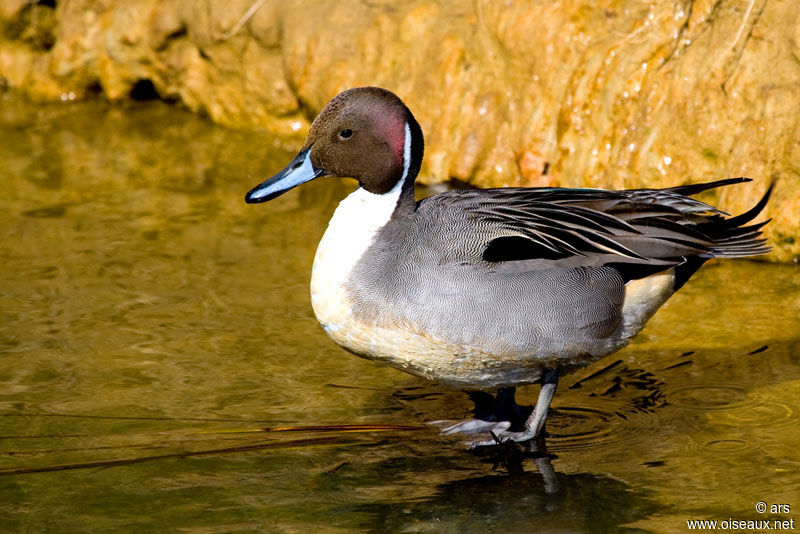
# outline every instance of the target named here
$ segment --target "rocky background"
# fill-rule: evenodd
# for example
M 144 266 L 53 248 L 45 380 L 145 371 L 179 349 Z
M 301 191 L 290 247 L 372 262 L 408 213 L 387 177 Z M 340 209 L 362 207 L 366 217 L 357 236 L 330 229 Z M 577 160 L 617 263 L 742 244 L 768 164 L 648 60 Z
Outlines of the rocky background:
M 221 123 L 238 128 L 268 129 L 301 140 L 313 116 L 341 89 L 358 85 L 380 85 L 395 91 L 412 108 L 426 134 L 426 159 L 420 181 L 434 183 L 455 179 L 479 186 L 548 185 L 618 188 L 657 187 L 735 176 L 756 177 L 755 183 L 726 188 L 715 200 L 732 213 L 751 207 L 774 180 L 776 188 L 766 216 L 773 218 L 766 232 L 776 251 L 769 258 L 784 262 L 800 258 L 800 2 L 793 0 L 578 0 L 549 1 L 377 0 L 48 0 L 0 0 L 0 82 L 40 99 L 72 101 L 101 93 L 112 100 L 155 97 L 178 102 Z

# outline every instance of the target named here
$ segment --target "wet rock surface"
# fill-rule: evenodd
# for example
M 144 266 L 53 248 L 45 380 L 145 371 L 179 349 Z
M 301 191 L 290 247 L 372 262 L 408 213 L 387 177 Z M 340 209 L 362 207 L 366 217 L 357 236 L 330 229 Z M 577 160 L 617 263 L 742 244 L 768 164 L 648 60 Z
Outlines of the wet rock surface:
M 710 198 L 732 214 L 751 207 L 774 179 L 778 183 L 766 216 L 774 218 L 766 232 L 776 251 L 770 258 L 784 262 L 800 256 L 800 97 L 800 5 L 793 0 L 740 0 L 607 1 L 468 3 L 452 0 L 344 2 L 325 1 L 233 0 L 226 2 L 175 0 L 96 0 L 48 1 L 6 0 L 0 4 L 0 81 L 42 99 L 71 101 L 100 92 L 112 100 L 155 97 L 176 101 L 223 124 L 241 128 L 263 128 L 301 138 L 314 115 L 338 90 L 357 85 L 381 85 L 398 93 L 414 111 L 426 133 L 427 149 L 421 180 L 432 184 L 453 178 L 480 186 L 658 187 L 739 175 L 755 177 L 756 183 L 729 188 Z

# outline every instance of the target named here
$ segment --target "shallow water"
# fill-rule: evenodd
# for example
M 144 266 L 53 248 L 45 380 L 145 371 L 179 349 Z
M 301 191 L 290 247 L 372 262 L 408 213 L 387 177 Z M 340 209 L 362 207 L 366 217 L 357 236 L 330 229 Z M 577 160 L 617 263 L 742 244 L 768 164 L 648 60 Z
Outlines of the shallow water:
M 243 192 L 290 160 L 292 147 L 265 134 L 230 131 L 162 103 L 34 105 L 8 94 L 0 102 L 0 263 L 0 531 L 102 532 L 376 531 L 435 532 L 533 531 L 592 532 L 634 531 L 687 532 L 687 519 L 799 519 L 800 501 L 800 316 L 800 271 L 797 267 L 739 260 L 709 264 L 653 318 L 646 330 L 626 349 L 562 380 L 549 423 L 548 458 L 523 457 L 520 453 L 475 454 L 464 450 L 461 437 L 440 436 L 427 422 L 465 417 L 471 408 L 467 396 L 352 356 L 332 344 L 318 326 L 309 307 L 308 284 L 314 249 L 336 204 L 353 187 L 345 180 L 331 179 L 308 185 L 264 206 L 245 206 Z M 791 505 L 788 514 L 758 514 L 758 502 Z M 522 388 L 520 400 L 534 402 L 538 387 Z M 369 425 L 364 428 L 322 425 Z

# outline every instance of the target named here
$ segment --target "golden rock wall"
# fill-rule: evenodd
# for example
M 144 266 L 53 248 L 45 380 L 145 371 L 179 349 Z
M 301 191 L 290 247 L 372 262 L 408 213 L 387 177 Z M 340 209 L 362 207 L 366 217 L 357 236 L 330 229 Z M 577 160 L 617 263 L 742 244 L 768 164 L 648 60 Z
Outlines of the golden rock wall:
M 111 99 L 129 98 L 131 92 L 151 87 L 163 98 L 175 100 L 222 123 L 241 128 L 265 128 L 300 137 L 317 111 L 338 91 L 356 85 L 381 85 L 398 93 L 414 111 L 426 133 L 426 160 L 420 180 L 432 183 L 454 178 L 480 186 L 549 185 L 620 188 L 655 187 L 734 176 L 752 176 L 757 182 L 723 189 L 718 200 L 727 211 L 739 212 L 753 205 L 773 180 L 778 182 L 766 216 L 774 218 L 766 232 L 776 250 L 771 259 L 786 261 L 800 257 L 800 2 L 793 0 L 611 0 L 517 1 L 409 0 L 405 1 L 263 0 L 63 0 L 32 5 L 26 0 L 0 1 L 0 78 L 40 98 L 69 100 L 102 90 Z

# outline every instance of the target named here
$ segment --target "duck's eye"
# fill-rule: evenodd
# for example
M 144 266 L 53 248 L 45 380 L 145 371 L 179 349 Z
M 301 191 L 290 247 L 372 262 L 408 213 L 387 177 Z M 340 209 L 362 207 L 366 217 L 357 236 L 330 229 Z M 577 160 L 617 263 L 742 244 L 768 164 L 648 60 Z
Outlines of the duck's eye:
M 345 130 L 340 131 L 339 135 L 341 139 L 346 139 L 350 138 L 353 134 L 353 131 L 350 129 L 343 129 Z

